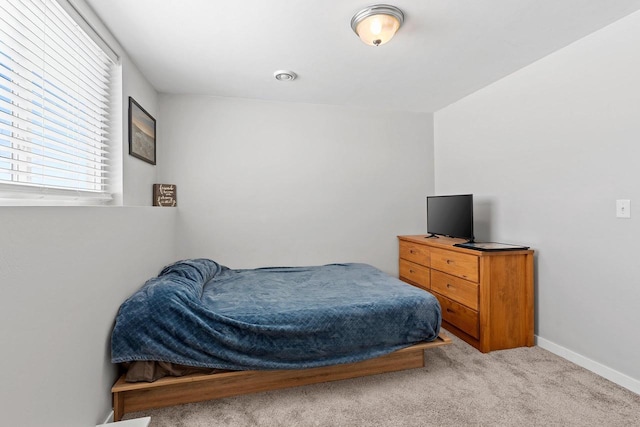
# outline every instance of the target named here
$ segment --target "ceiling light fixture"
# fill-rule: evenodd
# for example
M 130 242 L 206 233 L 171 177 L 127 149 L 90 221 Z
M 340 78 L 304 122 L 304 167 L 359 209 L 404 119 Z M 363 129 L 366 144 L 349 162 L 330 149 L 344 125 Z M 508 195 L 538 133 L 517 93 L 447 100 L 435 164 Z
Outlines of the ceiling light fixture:
M 402 11 L 394 6 L 383 4 L 369 6 L 356 13 L 351 20 L 351 27 L 363 42 L 369 45 L 378 46 L 386 43 L 391 40 L 404 21 L 404 15 Z
M 295 72 L 288 70 L 279 70 L 273 73 L 276 80 L 283 81 L 293 81 L 297 76 Z

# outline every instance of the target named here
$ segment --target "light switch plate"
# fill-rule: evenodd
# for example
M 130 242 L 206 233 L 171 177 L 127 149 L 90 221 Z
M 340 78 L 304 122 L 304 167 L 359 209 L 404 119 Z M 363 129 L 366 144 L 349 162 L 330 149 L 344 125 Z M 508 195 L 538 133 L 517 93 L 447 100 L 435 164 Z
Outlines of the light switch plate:
M 630 218 L 630 200 L 626 199 L 618 199 L 620 200 L 616 200 L 616 217 L 621 218 Z

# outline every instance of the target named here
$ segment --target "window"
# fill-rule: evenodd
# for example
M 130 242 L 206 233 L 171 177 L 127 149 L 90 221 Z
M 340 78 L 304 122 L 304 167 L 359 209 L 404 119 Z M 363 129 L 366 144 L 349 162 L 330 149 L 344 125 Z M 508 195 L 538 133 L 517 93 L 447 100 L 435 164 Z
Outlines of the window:
M 55 0 L 0 0 L 0 199 L 37 198 L 78 200 L 82 203 L 104 203 L 111 199 L 109 184 L 110 156 L 109 122 L 112 116 L 112 81 L 116 67 L 111 55 L 106 53 Z

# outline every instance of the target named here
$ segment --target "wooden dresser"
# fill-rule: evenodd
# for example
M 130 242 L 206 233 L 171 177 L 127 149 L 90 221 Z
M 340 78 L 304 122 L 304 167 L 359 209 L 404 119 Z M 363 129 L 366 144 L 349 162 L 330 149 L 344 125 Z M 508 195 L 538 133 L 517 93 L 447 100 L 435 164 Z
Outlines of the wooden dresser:
M 444 237 L 428 238 L 424 235 L 410 236 L 399 236 L 399 274 L 401 280 L 429 291 L 438 299 L 442 308 L 443 327 L 482 352 L 534 345 L 533 250 L 485 252 L 455 247 L 454 244 L 465 240 Z

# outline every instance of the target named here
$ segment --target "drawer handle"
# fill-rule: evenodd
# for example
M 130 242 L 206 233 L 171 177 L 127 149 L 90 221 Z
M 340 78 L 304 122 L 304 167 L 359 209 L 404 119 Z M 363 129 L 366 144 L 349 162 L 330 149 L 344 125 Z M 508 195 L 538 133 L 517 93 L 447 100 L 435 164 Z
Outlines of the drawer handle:
M 415 250 L 413 250 L 408 251 L 412 254 L 416 253 L 413 251 Z
M 455 314 L 455 311 L 449 308 L 448 308 L 445 310 L 449 313 Z
M 447 264 L 451 264 L 455 262 L 452 260 L 447 259 L 446 262 Z
M 450 288 L 453 286 L 449 283 L 448 282 L 446 286 L 448 287 L 446 288 Z
M 411 268 L 409 271 L 412 275 L 414 272 Z

